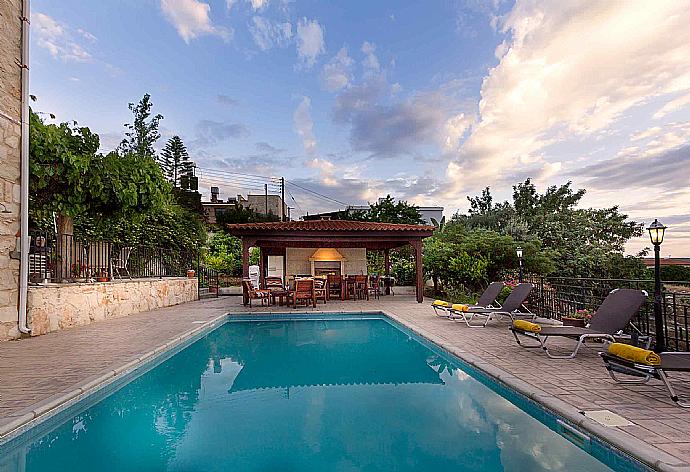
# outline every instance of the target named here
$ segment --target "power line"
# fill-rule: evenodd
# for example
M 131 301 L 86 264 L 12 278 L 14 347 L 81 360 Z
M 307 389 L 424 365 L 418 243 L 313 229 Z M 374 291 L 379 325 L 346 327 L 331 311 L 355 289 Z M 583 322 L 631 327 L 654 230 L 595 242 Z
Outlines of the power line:
M 292 199 L 300 213 L 304 214 L 305 213 L 294 197 L 289 190 L 290 189 L 286 189 L 288 193 L 288 194 Z
M 285 182 L 296 187 L 313 194 L 326 200 L 337 203 L 341 205 L 348 206 L 349 204 L 343 202 L 331 197 L 329 197 L 325 195 L 307 188 L 301 186 L 293 182 L 286 180 Z

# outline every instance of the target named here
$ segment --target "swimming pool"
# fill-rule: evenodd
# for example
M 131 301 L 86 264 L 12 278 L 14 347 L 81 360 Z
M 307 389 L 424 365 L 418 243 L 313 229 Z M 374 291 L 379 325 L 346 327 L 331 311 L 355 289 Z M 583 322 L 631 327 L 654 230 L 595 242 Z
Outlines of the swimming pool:
M 260 320 L 238 319 L 227 322 L 124 385 L 79 403 L 2 447 L 1 470 L 150 470 L 193 471 L 240 470 L 414 470 L 523 471 L 557 470 L 578 471 L 639 470 L 636 464 L 600 444 L 583 444 L 591 454 L 556 432 L 558 419 L 485 379 L 453 357 L 382 316 L 343 316 L 318 319 L 295 316 Z

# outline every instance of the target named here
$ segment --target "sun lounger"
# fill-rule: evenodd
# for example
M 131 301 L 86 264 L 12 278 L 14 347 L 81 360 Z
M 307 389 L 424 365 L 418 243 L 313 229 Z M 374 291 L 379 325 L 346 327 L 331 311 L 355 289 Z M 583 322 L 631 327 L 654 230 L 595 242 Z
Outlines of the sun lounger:
M 617 382 L 623 384 L 643 384 L 648 382 L 651 378 L 655 378 L 663 382 L 669 393 L 671 400 L 683 408 L 690 408 L 690 400 L 681 400 L 676 393 L 668 377 L 667 372 L 690 372 L 690 352 L 667 352 L 657 353 L 625 344 L 615 343 L 609 345 L 607 352 L 599 352 L 611 377 Z M 622 374 L 636 378 L 624 379 L 617 377 L 616 373 Z
M 530 283 L 521 283 L 516 286 L 505 300 L 503 304 L 500 308 L 481 307 L 476 307 L 461 305 L 452 305 L 449 310 L 451 319 L 465 322 L 470 327 L 484 327 L 493 319 L 497 317 L 508 317 L 512 320 L 524 316 L 533 319 L 537 316 L 531 312 L 523 305 L 534 286 Z M 479 324 L 471 324 L 476 317 L 485 317 L 484 323 Z
M 484 291 L 475 305 L 468 305 L 468 308 L 472 308 L 476 309 L 483 308 L 500 308 L 501 306 L 496 300 L 504 286 L 503 282 L 492 282 Z M 449 318 L 452 316 L 451 308 L 453 307 L 451 303 L 440 300 L 435 300 L 432 304 L 435 314 L 440 317 Z
M 587 327 L 557 326 L 544 326 L 519 320 L 514 322 L 510 329 L 519 345 L 526 348 L 542 348 L 548 357 L 556 359 L 570 359 L 575 357 L 584 343 L 592 340 L 615 342 L 617 337 L 630 322 L 644 302 L 646 297 L 646 292 L 640 290 L 626 289 L 616 289 L 609 294 L 599 307 Z M 551 354 L 546 346 L 546 342 L 549 337 L 563 337 L 576 340 L 577 344 L 572 352 L 567 355 L 557 355 Z M 530 338 L 540 343 L 535 345 L 527 345 L 520 342 L 520 337 Z

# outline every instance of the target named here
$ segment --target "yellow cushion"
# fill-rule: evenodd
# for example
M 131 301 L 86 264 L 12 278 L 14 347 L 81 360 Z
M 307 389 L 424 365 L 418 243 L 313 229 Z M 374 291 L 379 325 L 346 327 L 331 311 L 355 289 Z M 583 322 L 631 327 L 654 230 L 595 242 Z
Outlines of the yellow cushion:
M 449 305 L 449 303 L 445 301 L 441 300 L 434 300 L 433 305 L 438 306 L 444 307 L 448 307 Z
M 653 366 L 661 365 L 661 357 L 655 352 L 630 345 L 622 343 L 611 343 L 608 348 L 608 353 L 616 356 L 639 364 L 643 364 Z
M 528 332 L 537 333 L 541 331 L 542 327 L 538 324 L 534 323 L 524 320 L 514 320 L 513 323 L 513 327 L 520 330 Z
M 458 311 L 467 312 L 469 309 L 470 308 L 466 305 L 462 304 L 453 304 L 451 308 L 454 310 Z

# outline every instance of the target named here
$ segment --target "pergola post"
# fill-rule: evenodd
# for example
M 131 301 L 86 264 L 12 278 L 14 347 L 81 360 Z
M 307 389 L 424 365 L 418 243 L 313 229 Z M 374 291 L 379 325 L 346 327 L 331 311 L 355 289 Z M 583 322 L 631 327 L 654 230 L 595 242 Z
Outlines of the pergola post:
M 242 238 L 242 278 L 249 278 L 249 252 L 250 246 L 252 242 L 246 238 Z
M 416 298 L 418 303 L 422 303 L 424 294 L 423 266 L 422 241 L 421 239 L 417 239 L 410 241 L 410 243 L 414 250 L 415 256 L 416 282 Z
M 384 251 L 384 274 L 386 278 L 385 289 L 385 295 L 390 295 L 391 288 L 390 287 L 390 281 L 388 278 L 390 275 L 390 251 L 387 247 Z

